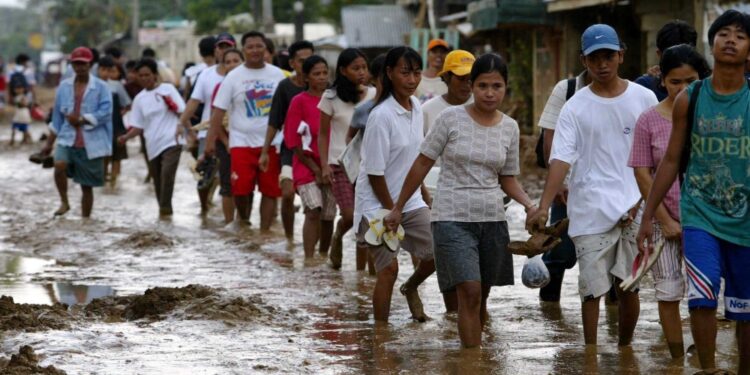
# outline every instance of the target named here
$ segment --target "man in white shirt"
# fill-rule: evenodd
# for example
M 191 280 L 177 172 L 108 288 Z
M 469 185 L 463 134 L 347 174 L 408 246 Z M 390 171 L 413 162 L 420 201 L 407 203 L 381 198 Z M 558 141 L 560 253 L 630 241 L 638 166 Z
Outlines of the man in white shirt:
M 541 129 L 543 160 L 547 168 L 555 130 L 561 109 L 574 93 L 589 85 L 589 79 L 585 70 L 576 77 L 559 81 L 554 87 L 547 101 L 540 117 L 538 125 Z M 565 271 L 575 266 L 576 262 L 576 255 L 573 243 L 565 230 L 561 235 L 562 242 L 543 255 L 544 262 L 550 274 L 550 282 L 539 290 L 540 302 L 559 304 L 560 301 L 561 289 L 564 277 Z M 568 217 L 566 204 L 567 194 L 567 188 L 565 184 L 555 198 L 551 206 L 550 217 L 550 222 L 555 223 Z M 615 295 L 613 290 L 608 296 L 607 302 L 609 298 Z M 610 301 L 616 302 L 616 297 Z
M 203 70 L 216 64 L 218 60 L 215 56 L 215 50 L 216 38 L 212 36 L 208 36 L 201 39 L 198 44 L 199 52 L 202 61 L 201 62 L 186 69 L 184 75 L 187 79 L 185 88 L 184 89 L 184 97 L 185 101 L 189 100 L 191 92 L 196 82 L 197 78 Z
M 575 245 L 579 267 L 579 293 L 581 297 L 585 344 L 596 345 L 600 297 L 608 292 L 614 282 L 619 296 L 619 345 L 630 345 L 639 314 L 639 301 L 637 292 L 626 292 L 619 288 L 619 281 L 627 277 L 637 251 L 635 240 L 637 226 L 634 222 L 640 195 L 632 170 L 626 164 L 630 151 L 633 130 L 638 117 L 645 110 L 657 103 L 655 95 L 649 90 L 619 77 L 618 70 L 624 55 L 617 33 L 610 26 L 599 24 L 587 28 L 582 37 L 582 61 L 593 83 L 575 94 L 563 107 L 558 120 L 552 147 L 548 177 L 538 209 L 530 211 L 527 217 L 527 230 L 545 225 L 551 203 L 562 186 L 567 172 L 571 169 L 568 200 L 569 234 Z
M 242 224 L 249 221 L 249 197 L 254 192 L 256 179 L 262 196 L 260 208 L 260 227 L 262 231 L 269 230 L 277 199 L 282 195 L 279 185 L 280 163 L 278 154 L 274 149 L 269 154 L 269 161 L 265 172 L 259 168 L 259 162 L 269 121 L 269 114 L 273 96 L 279 83 L 285 78 L 283 71 L 275 66 L 265 63 L 264 56 L 266 48 L 264 35 L 256 30 L 244 34 L 241 40 L 245 57 L 245 64 L 236 68 L 226 76 L 215 97 L 211 117 L 211 125 L 205 151 L 206 155 L 213 155 L 216 139 L 220 131 L 224 131 L 222 121 L 226 112 L 230 110 L 229 123 L 229 142 L 231 161 L 231 188 L 237 210 Z
M 217 87 L 223 80 L 226 73 L 222 62 L 222 58 L 225 51 L 235 47 L 236 43 L 234 37 L 228 33 L 221 33 L 215 38 L 211 36 L 211 40 L 214 44 L 212 50 L 213 58 L 217 63 L 208 67 L 199 73 L 193 83 L 193 88 L 185 110 L 180 119 L 183 126 L 194 123 L 193 118 L 200 112 L 200 123 L 209 122 L 211 113 L 211 101 Z M 223 200 L 222 205 L 226 219 L 232 217 L 234 209 L 230 192 L 221 189 Z M 198 193 L 201 206 L 201 212 L 205 213 L 208 209 L 209 193 L 211 189 L 199 190 Z M 198 151 L 199 159 L 205 150 L 207 130 L 200 130 L 197 135 L 198 141 Z

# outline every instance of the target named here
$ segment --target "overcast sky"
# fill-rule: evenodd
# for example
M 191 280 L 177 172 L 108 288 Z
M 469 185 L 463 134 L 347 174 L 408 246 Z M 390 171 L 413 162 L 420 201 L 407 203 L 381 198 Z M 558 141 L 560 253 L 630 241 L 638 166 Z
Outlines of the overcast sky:
M 21 7 L 25 4 L 22 3 L 22 0 L 0 0 L 0 6 L 10 6 Z

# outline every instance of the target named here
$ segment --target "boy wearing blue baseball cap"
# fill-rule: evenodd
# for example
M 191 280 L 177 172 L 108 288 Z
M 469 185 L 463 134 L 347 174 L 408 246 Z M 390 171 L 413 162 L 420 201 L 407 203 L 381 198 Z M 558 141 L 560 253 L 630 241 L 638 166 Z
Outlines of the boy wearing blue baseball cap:
M 595 345 L 597 341 L 597 330 L 600 297 L 628 276 L 637 251 L 635 232 L 638 227 L 633 224 L 637 211 L 640 195 L 632 170 L 626 165 L 632 142 L 632 133 L 639 115 L 645 110 L 657 104 L 656 96 L 650 90 L 619 77 L 618 70 L 623 61 L 624 49 L 615 30 L 608 25 L 596 24 L 586 29 L 582 36 L 581 60 L 592 83 L 580 90 L 565 103 L 558 118 L 550 157 L 549 172 L 539 207 L 527 215 L 527 230 L 546 225 L 548 211 L 569 170 L 568 197 L 569 234 L 575 246 L 579 265 L 579 293 L 581 298 L 585 343 Z M 639 300 L 636 292 L 625 292 L 618 287 L 619 307 L 619 345 L 630 345 L 639 313 Z

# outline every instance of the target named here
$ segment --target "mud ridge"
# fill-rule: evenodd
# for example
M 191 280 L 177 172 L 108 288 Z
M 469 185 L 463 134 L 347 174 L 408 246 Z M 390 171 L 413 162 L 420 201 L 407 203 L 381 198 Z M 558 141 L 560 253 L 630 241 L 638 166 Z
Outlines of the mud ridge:
M 295 315 L 292 313 L 282 312 L 273 307 L 268 305 L 257 295 L 246 297 L 223 295 L 216 289 L 200 285 L 189 285 L 185 287 L 173 288 L 158 287 L 147 290 L 143 295 L 135 296 L 113 296 L 95 299 L 83 309 L 86 317 L 99 319 L 110 322 L 141 320 L 139 319 L 160 320 L 168 318 L 194 320 L 202 319 L 211 320 L 220 320 L 226 323 L 248 321 L 268 320 Z
M 14 375 L 38 374 L 47 375 L 64 375 L 67 373 L 52 366 L 43 367 L 39 365 L 39 359 L 31 346 L 25 345 L 20 348 L 18 354 L 12 354 L 10 361 L 0 363 L 1 374 Z
M 175 244 L 173 240 L 167 236 L 159 232 L 153 231 L 138 231 L 121 240 L 116 243 L 117 246 L 127 247 L 139 249 L 144 249 L 158 247 L 171 247 Z
M 53 305 L 16 304 L 11 296 L 0 296 L 0 331 L 17 330 L 22 330 L 28 332 L 40 331 L 50 329 L 65 329 L 69 328 L 69 321 L 73 319 L 67 308 L 67 305 L 58 303 Z

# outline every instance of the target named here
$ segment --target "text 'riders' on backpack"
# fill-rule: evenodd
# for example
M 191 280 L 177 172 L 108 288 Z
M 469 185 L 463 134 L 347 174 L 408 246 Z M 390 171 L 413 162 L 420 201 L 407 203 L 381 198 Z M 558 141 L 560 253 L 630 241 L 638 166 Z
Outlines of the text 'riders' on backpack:
M 544 151 L 544 133 L 545 129 L 541 129 L 539 138 L 536 145 L 535 149 L 537 162 L 537 165 L 542 168 L 547 168 L 547 160 L 545 160 Z M 575 93 L 576 89 L 577 78 L 569 78 L 567 81 L 566 101 L 570 99 Z

